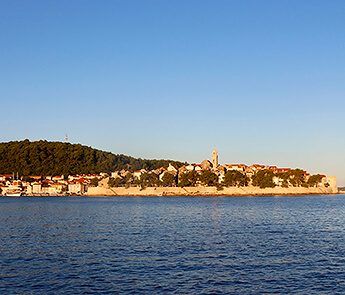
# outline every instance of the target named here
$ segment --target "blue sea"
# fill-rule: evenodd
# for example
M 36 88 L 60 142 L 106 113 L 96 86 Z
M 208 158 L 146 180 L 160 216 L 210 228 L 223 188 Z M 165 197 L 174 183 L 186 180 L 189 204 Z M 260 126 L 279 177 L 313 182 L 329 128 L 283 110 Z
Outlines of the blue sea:
M 109 197 L 105 198 L 77 197 L 40 197 L 0 198 L 0 294 L 7 294 L 310 294 L 345 294 L 345 196 L 341 195 L 323 196 L 244 197 Z

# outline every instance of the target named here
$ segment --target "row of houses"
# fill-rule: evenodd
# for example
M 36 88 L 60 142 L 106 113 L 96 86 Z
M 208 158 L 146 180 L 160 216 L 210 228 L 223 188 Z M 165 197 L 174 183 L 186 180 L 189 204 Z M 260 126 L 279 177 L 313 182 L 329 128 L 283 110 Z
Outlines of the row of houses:
M 0 175 L 0 184 L 1 194 L 10 196 L 11 195 L 15 196 L 18 195 L 54 195 L 83 194 L 87 192 L 87 189 L 90 184 L 92 179 L 101 179 L 107 176 L 109 174 L 103 173 L 99 174 L 94 174 L 72 175 L 68 176 L 67 179 L 62 175 L 60 176 L 44 176 L 46 177 L 38 176 L 31 176 L 27 177 L 32 181 L 27 181 L 16 179 L 15 175 Z
M 179 177 L 183 174 L 193 171 L 197 172 L 199 174 L 206 170 L 210 170 L 218 176 L 219 183 L 222 183 L 225 177 L 225 174 L 229 171 L 238 171 L 245 175 L 250 179 L 260 170 L 267 170 L 273 172 L 276 176 L 273 177 L 273 180 L 276 186 L 281 186 L 284 180 L 279 177 L 279 173 L 285 173 L 289 172 L 292 168 L 279 168 L 275 166 L 271 166 L 255 164 L 248 166 L 244 164 L 236 164 L 214 165 L 211 161 L 205 160 L 200 164 L 191 164 L 183 166 L 179 168 L 170 164 L 168 167 L 163 167 L 155 170 L 149 171 L 147 169 L 143 169 L 133 172 L 132 175 L 133 179 L 140 179 L 142 175 L 148 173 L 148 174 L 153 173 L 157 175 L 162 182 L 164 174 L 169 173 Z M 122 170 L 111 173 L 111 178 L 120 178 L 125 179 L 129 172 L 128 170 Z M 320 186 L 324 186 L 327 182 L 327 178 L 326 175 L 321 175 L 322 179 Z M 302 171 L 305 181 L 308 181 L 311 175 L 306 171 Z

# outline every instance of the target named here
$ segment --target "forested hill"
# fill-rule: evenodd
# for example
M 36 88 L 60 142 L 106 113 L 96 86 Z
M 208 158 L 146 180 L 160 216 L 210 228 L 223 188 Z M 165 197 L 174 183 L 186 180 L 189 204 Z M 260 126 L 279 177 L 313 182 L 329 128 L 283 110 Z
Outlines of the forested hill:
M 15 141 L 4 143 L 0 143 L 0 174 L 11 174 L 16 171 L 21 175 L 59 175 L 82 174 L 105 172 L 110 172 L 123 169 L 128 169 L 132 171 L 138 170 L 143 168 L 154 169 L 162 167 L 166 167 L 171 163 L 179 167 L 183 165 L 181 162 L 165 160 L 154 160 L 138 159 L 124 155 L 116 155 L 112 153 L 99 150 L 79 144 L 74 144 L 58 142 L 38 141 L 31 142 L 27 139 L 23 141 Z

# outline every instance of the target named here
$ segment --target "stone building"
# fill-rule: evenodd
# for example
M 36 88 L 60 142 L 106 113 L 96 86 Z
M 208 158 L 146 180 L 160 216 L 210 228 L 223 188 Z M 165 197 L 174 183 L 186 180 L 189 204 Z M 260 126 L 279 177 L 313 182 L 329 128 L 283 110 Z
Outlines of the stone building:
M 336 176 L 327 176 L 327 181 L 330 186 L 330 187 L 335 188 L 337 188 L 336 183 Z
M 206 159 L 202 161 L 201 166 L 202 170 L 211 170 L 212 166 L 212 164 L 208 159 L 207 161 Z

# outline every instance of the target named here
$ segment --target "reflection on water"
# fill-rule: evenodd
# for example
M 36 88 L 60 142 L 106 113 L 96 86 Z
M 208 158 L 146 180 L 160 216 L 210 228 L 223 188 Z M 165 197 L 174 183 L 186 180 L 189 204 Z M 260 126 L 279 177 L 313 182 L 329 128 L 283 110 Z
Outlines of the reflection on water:
M 344 273 L 345 267 L 345 202 L 343 196 L 305 196 L 301 197 L 163 197 L 131 198 L 0 198 L 0 293 L 6 294 L 111 293 L 164 294 L 168 293 L 183 294 L 273 293 L 332 294 L 345 291 Z

